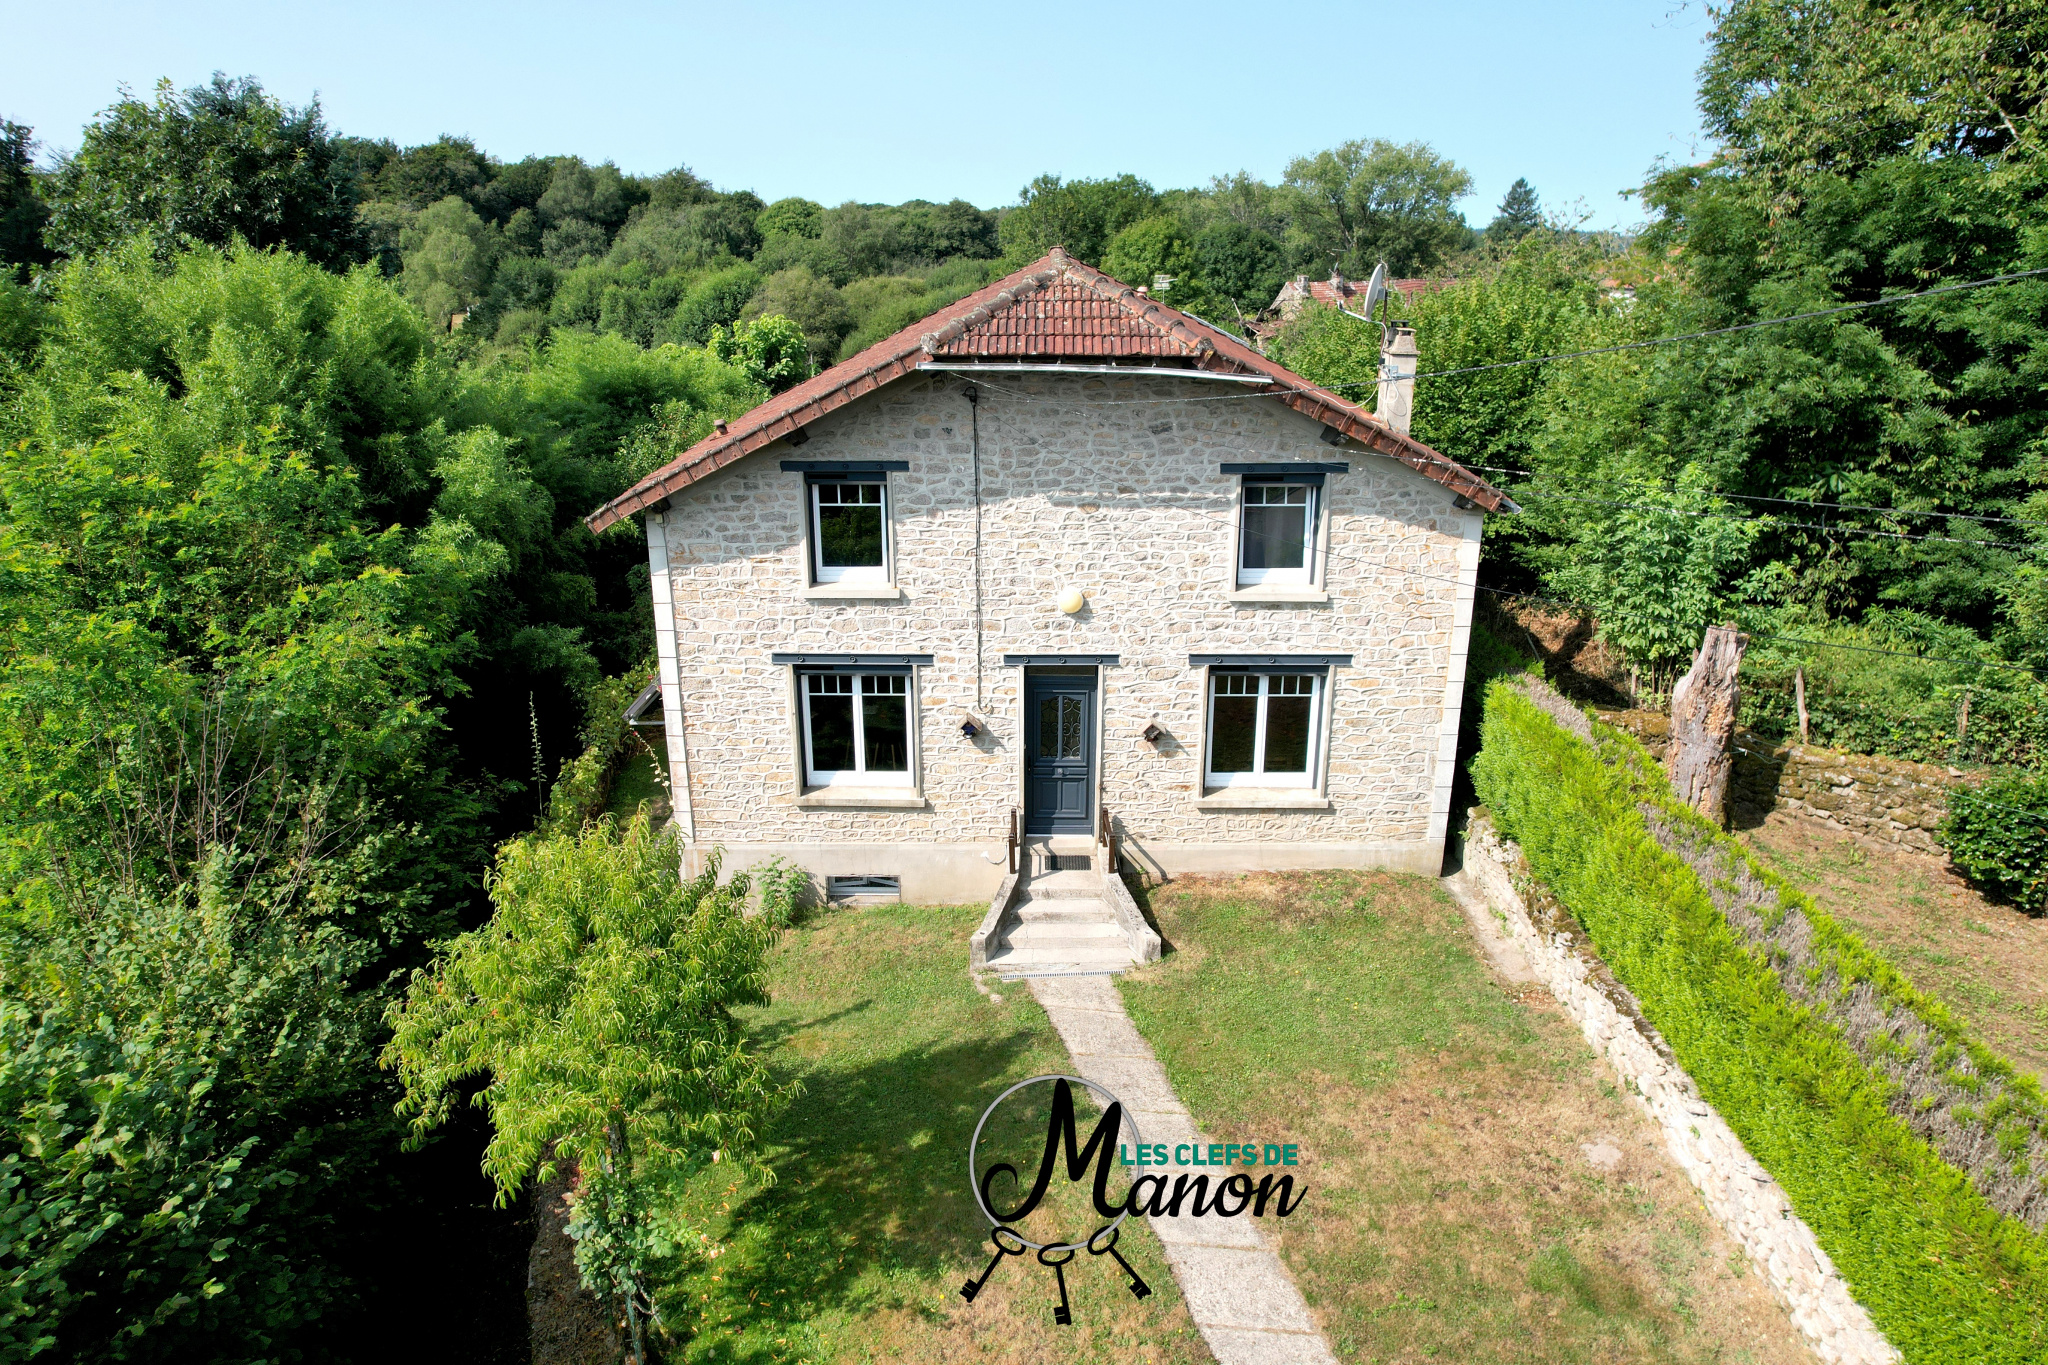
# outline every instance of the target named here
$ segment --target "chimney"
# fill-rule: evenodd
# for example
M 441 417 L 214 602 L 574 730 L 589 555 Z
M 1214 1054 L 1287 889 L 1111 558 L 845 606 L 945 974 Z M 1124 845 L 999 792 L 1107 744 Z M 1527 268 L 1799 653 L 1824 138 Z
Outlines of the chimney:
M 1391 430 L 1404 434 L 1410 430 L 1418 353 L 1413 328 L 1405 322 L 1397 322 L 1383 332 L 1376 414 Z

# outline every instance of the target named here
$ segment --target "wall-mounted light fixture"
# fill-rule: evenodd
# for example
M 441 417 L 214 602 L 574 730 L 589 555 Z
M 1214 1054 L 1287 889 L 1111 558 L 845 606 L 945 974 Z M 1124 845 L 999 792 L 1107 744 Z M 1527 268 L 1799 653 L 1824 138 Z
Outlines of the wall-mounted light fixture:
M 1069 587 L 1060 592 L 1056 600 L 1057 607 L 1063 614 L 1072 615 L 1081 611 L 1087 602 L 1085 594 L 1079 588 Z
M 971 740 L 982 733 L 982 728 L 973 716 L 967 715 L 962 717 L 960 724 L 960 730 L 965 737 Z
M 1156 724 L 1148 724 L 1142 733 L 1143 740 L 1156 745 L 1165 736 L 1165 732 Z

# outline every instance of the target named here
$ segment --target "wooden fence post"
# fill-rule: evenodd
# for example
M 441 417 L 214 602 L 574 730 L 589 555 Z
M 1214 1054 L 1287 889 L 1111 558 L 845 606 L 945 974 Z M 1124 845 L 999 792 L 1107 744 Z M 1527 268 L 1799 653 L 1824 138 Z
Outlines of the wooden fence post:
M 1800 741 L 1802 746 L 1809 744 L 1809 717 L 1807 708 L 1803 666 L 1795 667 L 1795 701 Z
M 1672 694 L 1669 778 L 1678 799 L 1718 823 L 1725 823 L 1727 793 L 1732 765 L 1730 746 L 1736 722 L 1738 700 L 1737 675 L 1746 640 L 1733 625 L 1710 626 L 1689 670 L 1677 683 Z

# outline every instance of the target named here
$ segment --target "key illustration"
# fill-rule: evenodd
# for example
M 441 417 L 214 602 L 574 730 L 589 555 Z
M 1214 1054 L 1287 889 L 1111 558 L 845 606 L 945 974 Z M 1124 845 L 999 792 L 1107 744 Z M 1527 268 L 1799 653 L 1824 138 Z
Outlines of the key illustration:
M 1120 1237 L 1120 1226 L 1113 1223 L 1097 1230 L 1088 1240 L 1087 1248 L 1092 1256 L 1107 1254 L 1114 1258 L 1130 1279 L 1129 1287 L 1135 1298 L 1141 1300 L 1153 1292 L 1115 1247 Z
M 960 1292 L 968 1302 L 972 1303 L 992 1273 L 1006 1256 L 1021 1256 L 1027 1249 L 1023 1239 L 1011 1229 L 1005 1226 L 998 1226 L 989 1234 L 997 1252 L 979 1277 L 964 1283 Z M 1013 1247 L 1007 1245 L 1004 1240 L 1006 1236 L 1017 1244 Z
M 1071 1325 L 1072 1318 L 1063 1271 L 1064 1265 L 1074 1259 L 1076 1252 L 1073 1246 L 1043 1247 L 1038 1252 L 1039 1263 L 1054 1268 L 1061 1300 L 1053 1313 L 1057 1325 Z

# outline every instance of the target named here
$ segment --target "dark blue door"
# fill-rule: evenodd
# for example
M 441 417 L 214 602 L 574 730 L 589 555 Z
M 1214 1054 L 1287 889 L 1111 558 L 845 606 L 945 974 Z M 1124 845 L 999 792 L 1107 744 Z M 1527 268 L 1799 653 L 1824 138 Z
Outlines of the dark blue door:
M 1089 833 L 1091 816 L 1093 716 L 1096 680 L 1092 675 L 1034 674 L 1026 672 L 1026 834 Z

